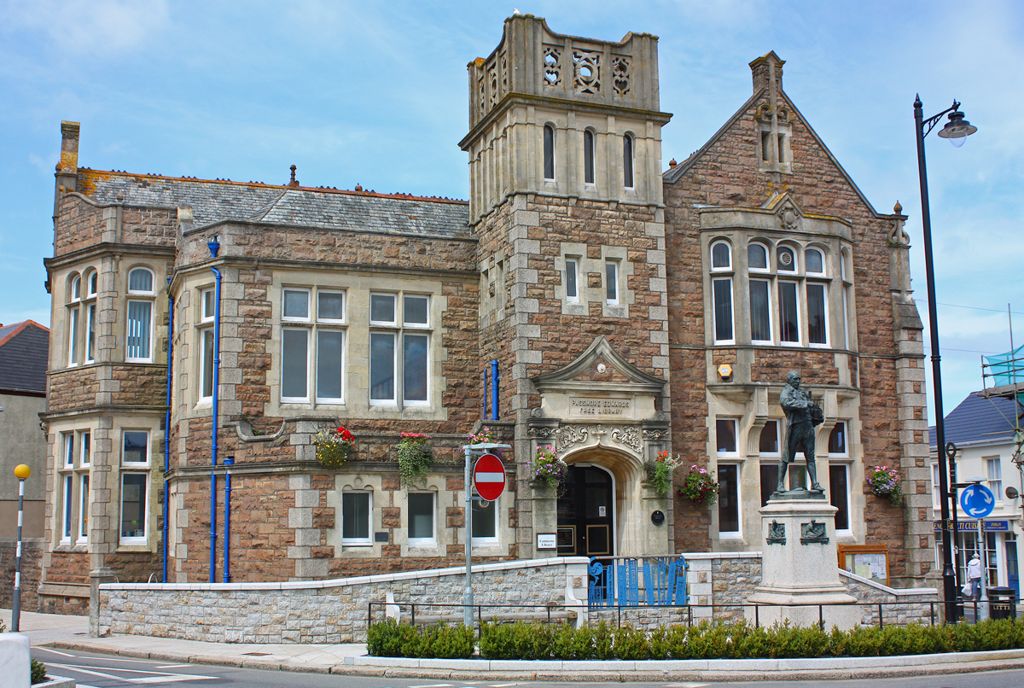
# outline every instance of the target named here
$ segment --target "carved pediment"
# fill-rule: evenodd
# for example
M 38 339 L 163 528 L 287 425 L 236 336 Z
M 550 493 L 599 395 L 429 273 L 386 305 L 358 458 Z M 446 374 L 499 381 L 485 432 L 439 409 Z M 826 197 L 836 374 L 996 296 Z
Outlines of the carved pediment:
M 598 336 L 586 350 L 572 362 L 559 370 L 532 378 L 537 391 L 583 389 L 594 390 L 660 393 L 664 385 L 663 379 L 645 373 L 616 352 L 612 346 L 604 336 Z
M 779 228 L 789 231 L 793 231 L 801 229 L 804 216 L 804 212 L 788 192 L 779 194 L 775 194 L 766 201 L 761 208 L 774 211 L 777 218 Z

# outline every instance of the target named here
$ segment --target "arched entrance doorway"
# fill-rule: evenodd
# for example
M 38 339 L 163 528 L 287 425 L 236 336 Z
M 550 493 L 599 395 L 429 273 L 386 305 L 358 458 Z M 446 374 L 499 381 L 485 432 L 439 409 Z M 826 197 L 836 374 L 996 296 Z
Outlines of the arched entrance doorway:
M 583 464 L 574 464 L 569 466 L 564 488 L 557 501 L 558 554 L 562 556 L 613 556 L 615 547 L 615 488 L 613 476 L 610 472 L 598 466 Z

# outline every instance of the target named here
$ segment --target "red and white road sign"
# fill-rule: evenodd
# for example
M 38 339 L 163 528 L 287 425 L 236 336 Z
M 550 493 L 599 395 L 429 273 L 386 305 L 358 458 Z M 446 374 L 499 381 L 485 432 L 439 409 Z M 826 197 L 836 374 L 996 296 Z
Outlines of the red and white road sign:
M 506 481 L 504 467 L 500 459 L 495 454 L 484 454 L 477 461 L 473 470 L 473 481 L 477 492 L 483 500 L 494 501 L 503 493 Z

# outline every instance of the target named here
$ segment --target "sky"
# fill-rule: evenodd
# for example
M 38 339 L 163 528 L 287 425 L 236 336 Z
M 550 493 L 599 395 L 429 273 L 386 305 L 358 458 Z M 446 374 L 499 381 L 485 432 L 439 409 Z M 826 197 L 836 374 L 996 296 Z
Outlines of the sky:
M 53 169 L 59 155 L 61 119 L 81 121 L 80 165 L 95 168 L 285 184 L 293 162 L 301 184 L 467 198 L 467 157 L 456 145 L 468 129 L 466 63 L 490 53 L 500 40 L 503 20 L 516 10 L 545 17 L 556 32 L 616 41 L 629 31 L 658 34 L 662 107 L 675 115 L 663 131 L 663 161 L 684 159 L 706 141 L 752 92 L 748 61 L 774 49 L 785 61 L 784 88 L 878 211 L 889 212 L 898 199 L 908 219 L 916 300 L 923 318 L 928 318 L 912 103 L 919 92 L 929 117 L 958 100 L 978 132 L 959 150 L 933 134 L 926 139 L 945 412 L 982 384 L 980 356 L 1010 349 L 1007 307 L 1011 305 L 1016 344 L 1024 343 L 1024 296 L 1019 275 L 1024 256 L 1024 77 L 1024 3 L 997 0 L 916 2 L 782 1 L 529 2 L 321 1 L 220 2 L 95 0 L 0 0 L 0 183 L 6 191 L 0 209 L 0 323 L 31 319 L 50 324 L 43 258 L 52 253 Z

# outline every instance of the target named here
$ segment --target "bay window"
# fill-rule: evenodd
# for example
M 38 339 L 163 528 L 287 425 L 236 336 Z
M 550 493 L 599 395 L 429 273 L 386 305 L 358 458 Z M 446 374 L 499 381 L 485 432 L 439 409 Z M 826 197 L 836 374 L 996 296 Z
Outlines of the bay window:
M 134 268 L 128 274 L 128 293 L 126 327 L 126 360 L 130 362 L 152 362 L 153 297 L 155 297 L 153 272 L 146 268 Z
M 281 401 L 287 403 L 310 403 L 311 399 L 323 404 L 344 404 L 344 371 L 346 322 L 345 313 L 345 292 L 338 290 L 303 288 L 284 288 L 282 292 L 282 323 L 281 336 L 282 354 Z M 315 312 L 312 304 L 315 294 Z

